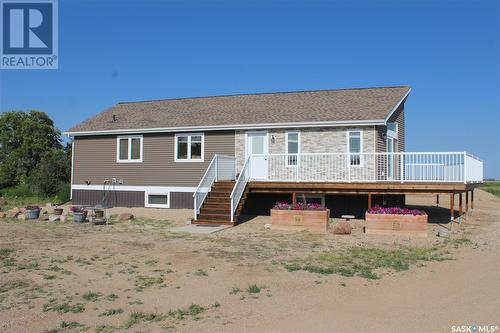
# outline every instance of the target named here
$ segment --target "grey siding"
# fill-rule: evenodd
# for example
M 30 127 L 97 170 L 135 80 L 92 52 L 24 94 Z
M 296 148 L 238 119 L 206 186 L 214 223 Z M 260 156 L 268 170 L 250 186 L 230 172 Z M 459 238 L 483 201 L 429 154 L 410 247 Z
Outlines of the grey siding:
M 112 206 L 127 207 L 144 207 L 144 203 L 145 195 L 143 191 L 116 191 L 112 192 L 109 192 L 106 202 L 107 204 Z M 73 196 L 72 203 L 76 205 L 94 205 L 103 204 L 103 192 L 99 190 L 73 190 Z
M 174 208 L 179 209 L 184 208 L 188 208 L 192 209 L 194 205 L 193 197 L 193 193 L 189 192 L 171 192 L 170 195 L 170 208 Z
M 397 152 L 401 152 L 405 151 L 405 119 L 404 106 L 405 102 L 404 100 L 398 108 L 389 119 L 389 122 L 396 122 L 398 125 Z M 386 152 L 386 142 L 384 138 L 386 131 L 386 126 L 377 126 L 376 137 L 376 142 L 377 152 Z
M 234 131 L 213 131 L 205 132 L 204 145 L 204 162 L 174 162 L 174 151 L 175 133 L 143 134 L 143 163 L 116 163 L 117 136 L 100 136 L 76 137 L 74 141 L 75 145 L 73 184 L 84 184 L 89 181 L 94 185 L 102 184 L 103 180 L 113 178 L 123 179 L 125 185 L 148 186 L 196 186 L 199 182 L 214 155 L 219 154 L 234 156 L 235 149 Z

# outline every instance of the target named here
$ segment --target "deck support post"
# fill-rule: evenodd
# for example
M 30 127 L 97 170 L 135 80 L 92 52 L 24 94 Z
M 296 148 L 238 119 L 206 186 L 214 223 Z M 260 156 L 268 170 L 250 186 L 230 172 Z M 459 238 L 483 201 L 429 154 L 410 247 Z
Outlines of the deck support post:
M 461 224 L 463 216 L 462 218 L 462 215 L 463 211 L 462 196 L 462 192 L 460 192 L 459 195 L 459 223 Z
M 466 216 L 468 214 L 469 202 L 469 191 L 466 191 L 465 194 L 465 212 Z
M 439 194 L 436 194 L 436 206 L 439 207 Z
M 450 221 L 453 222 L 454 222 L 454 193 L 450 193 Z
M 297 194 L 296 192 L 292 192 L 292 205 L 296 205 L 297 203 Z
M 473 214 L 474 206 L 474 190 L 471 190 L 471 215 Z
M 369 210 L 372 206 L 372 194 L 370 194 L 372 193 L 368 194 L 368 208 Z

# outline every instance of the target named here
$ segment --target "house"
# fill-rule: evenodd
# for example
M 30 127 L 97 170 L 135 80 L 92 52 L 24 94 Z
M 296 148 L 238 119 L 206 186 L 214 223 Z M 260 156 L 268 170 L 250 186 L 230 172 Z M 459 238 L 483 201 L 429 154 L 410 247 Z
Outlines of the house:
M 120 103 L 70 129 L 66 134 L 73 138 L 72 177 L 72 199 L 74 204 L 193 209 L 195 223 L 236 223 L 242 210 L 267 212 L 276 200 L 317 201 L 331 207 L 334 215 L 355 210 L 354 203 L 361 205 L 363 209 L 373 204 L 394 201 L 404 204 L 404 194 L 419 192 L 449 194 L 453 205 L 455 195 L 459 195 L 460 212 L 462 208 L 462 193 L 466 194 L 466 210 L 475 187 L 482 182 L 482 161 L 465 152 L 435 152 L 417 153 L 405 151 L 405 104 L 411 89 L 406 86 L 252 94 L 159 100 Z

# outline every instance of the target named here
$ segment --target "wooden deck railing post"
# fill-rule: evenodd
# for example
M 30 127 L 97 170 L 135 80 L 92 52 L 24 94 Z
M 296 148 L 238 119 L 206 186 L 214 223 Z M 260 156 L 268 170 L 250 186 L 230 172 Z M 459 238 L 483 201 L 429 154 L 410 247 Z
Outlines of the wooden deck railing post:
M 296 205 L 297 201 L 297 194 L 296 192 L 292 192 L 292 204 L 295 205 Z
M 369 210 L 372 206 L 372 194 L 370 194 L 372 193 L 368 194 L 368 208 Z
M 436 205 L 438 208 L 439 204 L 439 194 L 436 194 Z

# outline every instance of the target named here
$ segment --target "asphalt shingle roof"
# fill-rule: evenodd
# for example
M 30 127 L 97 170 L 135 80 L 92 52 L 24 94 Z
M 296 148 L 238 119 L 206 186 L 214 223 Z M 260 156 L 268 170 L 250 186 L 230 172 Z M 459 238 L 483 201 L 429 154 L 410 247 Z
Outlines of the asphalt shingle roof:
M 165 128 L 242 125 L 288 123 L 344 121 L 383 120 L 408 92 L 410 88 L 406 86 L 396 87 L 364 88 L 350 89 L 252 94 L 206 97 L 157 100 L 138 102 L 126 102 L 120 103 L 73 127 L 67 132 L 103 131 L 110 130 Z

